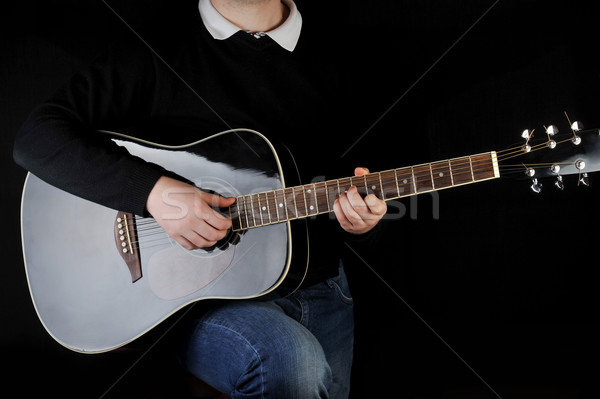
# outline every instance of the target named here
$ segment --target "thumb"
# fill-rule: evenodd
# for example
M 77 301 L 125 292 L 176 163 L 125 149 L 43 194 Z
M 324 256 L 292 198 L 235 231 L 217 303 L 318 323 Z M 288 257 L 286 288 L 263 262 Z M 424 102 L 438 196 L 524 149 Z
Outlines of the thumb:
M 358 167 L 354 169 L 355 176 L 363 176 L 370 173 L 368 168 L 363 167 Z
M 203 196 L 205 201 L 213 207 L 227 207 L 231 205 L 235 202 L 236 198 L 234 197 L 224 197 L 220 195 L 216 194 L 203 193 L 205 194 Z
M 227 207 L 233 204 L 236 200 L 236 198 L 234 197 L 225 197 L 218 195 L 215 196 L 217 197 L 216 201 L 218 207 Z

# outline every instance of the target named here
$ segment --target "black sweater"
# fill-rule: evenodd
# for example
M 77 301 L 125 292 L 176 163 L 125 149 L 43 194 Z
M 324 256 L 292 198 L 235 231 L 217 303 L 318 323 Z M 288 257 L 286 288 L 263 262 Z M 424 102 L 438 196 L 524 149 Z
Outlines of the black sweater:
M 96 129 L 119 130 L 134 128 L 137 136 L 150 141 L 173 145 L 189 143 L 230 128 L 243 127 L 258 130 L 272 140 L 282 141 L 295 153 L 305 184 L 321 174 L 330 179 L 351 175 L 353 165 L 340 165 L 339 149 L 330 151 L 344 133 L 343 100 L 347 97 L 340 84 L 339 74 L 330 43 L 320 37 L 312 37 L 304 30 L 293 53 L 283 49 L 267 36 L 258 39 L 241 31 L 226 40 L 214 40 L 205 28 L 196 9 L 173 27 L 145 38 L 152 50 L 137 39 L 117 49 L 74 77 L 48 100 L 33 110 L 17 136 L 14 152 L 16 162 L 49 183 L 81 197 L 112 208 L 144 215 L 146 199 L 157 179 L 166 172 L 160 167 L 131 156 Z M 340 246 L 345 236 L 338 223 L 326 215 L 311 223 L 311 265 L 308 282 L 313 282 L 336 273 Z

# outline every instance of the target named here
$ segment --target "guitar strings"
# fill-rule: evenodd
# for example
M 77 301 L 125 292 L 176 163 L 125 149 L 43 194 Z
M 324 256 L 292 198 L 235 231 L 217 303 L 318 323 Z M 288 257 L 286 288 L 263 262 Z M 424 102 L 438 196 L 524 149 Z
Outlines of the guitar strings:
M 447 160 L 372 173 L 362 176 L 365 183 L 375 175 L 380 174 L 378 179 L 386 174 L 394 172 L 394 179 L 398 180 L 397 172 L 401 170 L 411 171 L 407 178 L 414 178 L 415 182 L 422 181 L 436 181 L 431 167 L 438 163 L 448 162 L 452 177 L 459 177 L 463 175 L 471 176 L 475 173 L 490 171 L 491 158 L 478 159 L 478 155 L 454 158 Z M 535 168 L 548 167 L 554 165 L 564 165 L 573 164 L 573 162 L 539 163 L 531 164 L 504 164 L 505 161 L 544 149 L 549 148 L 550 139 L 531 146 L 527 152 L 523 145 L 511 147 L 502 150 L 496 151 L 499 171 L 501 170 L 501 177 L 526 172 L 528 168 Z M 172 240 L 160 225 L 152 218 L 135 216 L 135 219 L 129 219 L 136 224 L 137 240 L 131 244 L 139 245 L 140 249 L 168 243 Z M 340 189 L 345 189 L 361 178 L 357 176 L 328 181 L 340 185 Z M 292 187 L 288 188 L 297 196 L 302 193 L 308 187 L 316 187 L 313 184 L 294 187 L 299 190 L 295 193 Z M 571 141 L 573 135 L 563 140 L 556 141 L 556 146 Z M 253 193 L 238 197 L 238 200 L 245 201 L 247 197 L 262 193 Z M 329 213 L 331 207 L 328 202 L 326 211 L 317 213 Z M 413 192 L 399 197 L 411 196 L 417 194 Z M 267 203 L 270 213 L 272 209 L 271 204 Z M 383 189 L 379 186 L 380 198 Z M 252 227 L 241 227 L 241 230 L 247 229 Z M 331 188 L 330 193 L 338 190 Z M 279 222 L 284 222 L 289 219 L 285 218 Z M 294 212 L 293 215 L 298 216 L 299 212 Z M 253 227 L 259 227 L 264 224 L 259 224 Z M 304 218 L 303 214 L 298 218 Z M 280 189 L 285 193 L 285 189 Z M 306 200 L 302 201 L 306 205 Z

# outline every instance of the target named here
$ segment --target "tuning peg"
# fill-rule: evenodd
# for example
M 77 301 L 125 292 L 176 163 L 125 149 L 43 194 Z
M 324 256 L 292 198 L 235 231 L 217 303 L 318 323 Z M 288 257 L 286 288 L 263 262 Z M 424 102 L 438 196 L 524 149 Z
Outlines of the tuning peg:
M 538 194 L 541 192 L 542 188 L 542 184 L 538 182 L 538 180 L 537 178 L 533 178 L 532 180 L 532 184 L 530 187 L 533 192 L 537 194 Z
M 583 173 L 579 181 L 582 185 L 586 186 L 586 187 L 590 185 L 590 180 L 588 174 L 589 173 Z
M 527 167 L 524 173 L 529 177 L 533 177 L 534 176 L 536 172 L 534 168 L 528 167 Z
M 557 145 L 556 141 L 551 138 L 553 136 L 558 133 L 558 129 L 555 125 L 551 125 L 546 128 L 545 126 L 544 126 L 546 133 L 548 137 L 548 141 L 545 145 L 551 149 L 554 149 Z
M 572 122 L 571 129 L 576 132 L 582 130 L 584 127 L 582 123 L 578 121 Z
M 571 129 L 573 133 L 573 137 L 571 140 L 574 145 L 578 145 L 581 143 L 582 139 L 575 133 L 583 129 L 583 125 L 580 121 L 576 121 L 571 124 Z
M 561 190 L 565 190 L 563 189 L 565 188 L 562 176 L 558 175 L 557 178 L 557 179 L 554 184 L 555 186 L 556 187 Z
M 528 143 L 530 139 L 533 135 L 533 131 L 528 130 L 530 129 L 526 129 L 521 133 L 521 137 L 526 140 L 525 144 L 523 145 L 522 150 L 526 153 L 530 152 L 531 151 L 531 147 Z
M 552 136 L 558 133 L 559 132 L 558 128 L 554 125 L 551 125 L 546 128 L 546 133 L 551 136 Z

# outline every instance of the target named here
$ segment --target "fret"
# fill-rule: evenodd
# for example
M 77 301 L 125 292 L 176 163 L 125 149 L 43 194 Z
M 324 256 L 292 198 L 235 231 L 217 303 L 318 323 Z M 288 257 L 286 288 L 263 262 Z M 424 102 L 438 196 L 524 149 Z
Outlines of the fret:
M 277 209 L 278 217 L 279 221 L 288 220 L 289 218 L 285 201 L 285 193 L 283 189 L 279 189 L 274 191 L 275 197 L 275 201 Z
M 268 206 L 268 200 L 266 192 L 263 192 L 258 194 L 258 200 L 261 216 L 261 223 L 264 225 L 270 224 L 272 223 L 270 214 Z
M 334 208 L 334 204 L 339 195 L 339 184 L 337 180 L 331 180 L 325 182 L 325 188 L 327 199 L 328 204 L 328 208 L 331 212 Z
M 372 173 L 365 176 L 365 181 L 367 188 L 367 192 L 373 194 L 377 197 L 381 199 L 383 198 L 382 193 L 382 188 L 381 177 L 380 173 Z
M 383 199 L 400 197 L 398 183 L 396 177 L 396 173 L 395 169 L 390 171 L 380 172 L 380 178 L 381 188 Z
M 235 231 L 241 230 L 243 228 L 241 220 L 240 213 L 238 208 L 239 200 L 239 196 L 234 203 L 229 207 L 229 215 L 232 221 L 232 230 Z
M 413 181 L 413 174 L 412 167 L 405 168 L 395 169 L 397 182 L 398 196 L 400 197 L 407 196 L 411 195 L 415 193 L 415 187 Z
M 431 175 L 430 164 L 426 164 L 424 165 L 418 165 L 413 167 L 413 175 L 415 179 L 414 184 L 416 188 L 416 192 L 418 193 L 430 191 L 434 189 L 433 183 Z
M 316 196 L 315 184 L 312 184 L 304 186 L 305 196 L 307 208 L 307 215 L 315 215 L 319 212 L 318 209 L 318 202 Z
M 436 189 L 435 183 L 433 175 L 432 164 L 430 163 L 428 164 L 429 168 L 429 170 L 431 181 L 433 191 L 434 190 Z
M 243 197 L 244 208 L 246 217 L 247 226 L 248 228 L 256 226 L 254 214 L 252 206 L 251 196 L 248 195 Z
M 318 213 L 323 213 L 328 212 L 332 210 L 329 206 L 329 202 L 327 189 L 326 182 L 319 182 L 314 184 L 315 188 L 315 195 Z
M 296 219 L 298 216 L 298 211 L 296 202 L 296 198 L 294 194 L 294 187 L 284 189 L 285 195 L 285 207 L 288 219 Z
M 452 185 L 456 184 L 454 182 L 454 181 L 452 169 L 451 163 L 450 161 L 446 161 L 448 162 L 448 168 L 450 172 L 450 176 Z
M 248 212 L 246 204 L 246 200 L 245 196 L 241 196 L 240 211 L 240 215 L 243 227 L 246 228 L 250 227 L 249 222 Z
M 350 178 L 351 187 L 352 186 L 354 186 L 362 197 L 366 196 L 368 192 L 368 188 L 366 184 L 366 181 L 365 176 L 354 176 Z
M 471 173 L 470 158 L 468 157 L 462 157 L 460 158 L 454 158 L 449 161 L 450 167 L 452 171 L 452 176 L 454 185 L 466 184 L 472 182 L 473 177 Z
M 296 202 L 297 217 L 301 218 L 307 216 L 307 207 L 306 203 L 305 190 L 301 187 L 293 187 L 294 193 L 294 198 Z
M 261 209 L 260 202 L 259 194 L 251 194 L 250 196 L 253 216 L 254 218 L 254 225 L 257 227 L 262 225 L 265 224 L 262 219 L 263 217 Z
M 338 196 L 339 197 L 342 193 L 346 193 L 352 185 L 352 178 L 342 178 L 344 179 L 339 179 L 337 180 L 339 189 Z
M 473 171 L 472 159 L 470 155 L 468 158 L 469 158 L 469 163 L 471 175 L 472 181 L 473 183 L 475 180 L 475 179 Z
M 261 202 L 260 199 L 260 194 L 253 194 L 252 196 L 254 209 L 256 213 L 254 214 L 258 215 L 256 219 L 258 225 L 264 225 L 263 215 Z
M 265 194 L 266 198 L 267 207 L 269 212 L 269 215 L 270 223 L 275 223 L 280 221 L 279 213 L 275 197 L 275 193 L 274 191 L 270 191 Z
M 431 169 L 432 178 L 434 182 L 434 188 L 437 190 L 453 186 L 452 175 L 450 168 L 450 163 L 447 161 L 439 161 L 441 162 L 430 163 Z

